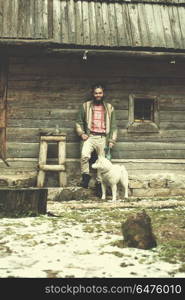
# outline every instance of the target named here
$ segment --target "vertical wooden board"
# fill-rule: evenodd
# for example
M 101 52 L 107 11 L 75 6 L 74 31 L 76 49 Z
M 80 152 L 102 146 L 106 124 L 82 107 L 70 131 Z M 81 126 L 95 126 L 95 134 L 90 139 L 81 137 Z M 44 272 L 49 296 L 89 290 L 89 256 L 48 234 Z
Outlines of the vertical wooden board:
M 181 7 L 183 6 L 177 8 L 178 12 L 178 16 L 181 30 L 181 41 L 183 45 L 183 48 L 185 48 L 185 7 Z
M 110 27 L 109 22 L 108 9 L 108 5 L 110 5 L 104 2 L 102 2 L 102 12 L 103 24 L 104 36 L 105 40 L 105 44 L 106 46 L 110 46 Z
M 30 4 L 29 2 L 30 8 L 30 13 L 28 22 L 30 25 L 29 33 L 31 38 L 35 37 L 35 1 L 30 0 Z
M 168 6 L 163 5 L 163 7 L 161 4 L 160 9 L 161 7 L 161 13 L 163 26 L 164 34 L 166 42 L 166 47 L 169 48 L 173 48 L 175 46 L 174 43 L 171 30 L 171 26 L 169 17 Z
M 3 13 L 4 7 L 3 3 L 5 3 L 1 0 L 0 0 L 0 36 L 3 36 L 3 19 L 4 11 Z
M 51 39 L 53 38 L 53 0 L 49 0 L 46 2 L 48 2 L 47 6 L 49 7 L 47 7 L 48 15 L 48 38 Z
M 26 2 L 23 0 L 19 0 L 18 3 L 18 22 L 17 37 L 20 38 L 25 37 L 26 33 L 25 35 L 26 25 L 26 13 L 25 15 L 26 7 Z
M 145 14 L 145 5 L 141 4 L 138 4 L 137 6 L 139 22 L 138 22 L 140 34 L 141 40 L 141 45 L 144 46 L 149 46 L 150 44 L 150 42 L 148 34 L 149 30 L 148 29 L 148 25 L 146 21 Z
M 64 1 L 57 0 L 53 1 L 53 37 L 56 42 L 59 42 L 63 41 L 64 38 L 63 27 L 61 29 L 61 17 L 63 21 L 63 15 L 61 15 L 61 5 L 64 4 L 66 5 L 66 2 Z M 62 7 L 62 11 L 64 10 L 65 12 L 65 7 Z M 63 22 L 62 24 L 63 25 Z
M 142 42 L 140 36 L 140 31 L 139 20 L 138 11 L 137 9 L 138 5 L 128 5 L 128 10 L 130 18 L 131 30 L 132 34 L 133 46 L 141 46 L 142 44 Z
M 152 5 L 148 4 L 146 4 L 145 7 L 145 15 L 146 21 L 148 25 L 148 34 L 150 41 L 150 45 L 148 46 L 155 47 L 156 45 L 159 46 L 161 45 L 158 45 L 158 40 L 159 36 L 157 35 L 156 34 L 156 25 L 153 12 L 153 8 Z M 160 15 L 158 15 L 157 23 L 161 22 Z
M 55 32 L 56 28 L 59 32 L 59 26 L 61 21 L 61 30 L 60 34 L 58 31 L 58 35 L 56 32 L 58 39 L 58 41 L 60 41 L 63 43 L 68 43 L 69 41 L 69 36 L 68 19 L 68 12 L 67 1 L 61 1 L 60 8 L 59 10 L 59 2 L 58 0 L 58 14 L 56 10 L 54 14 L 54 23 L 55 21 L 55 15 L 56 15 L 58 20 L 55 26 L 54 27 L 54 40 L 55 38 Z M 54 9 L 55 11 L 57 8 L 56 6 Z M 54 3 L 55 5 L 55 0 Z M 59 13 L 60 11 L 60 15 Z
M 114 3 L 109 3 L 108 8 L 109 21 L 110 27 L 110 45 L 113 46 L 118 44 L 117 35 L 118 37 L 117 32 L 117 26 L 115 14 L 115 7 Z
M 34 10 L 35 18 L 35 38 L 37 38 L 38 39 L 42 37 L 42 34 L 41 29 L 43 20 L 42 17 L 42 1 L 38 0 L 35 0 L 35 12 Z
M 103 25 L 102 15 L 101 10 L 102 12 L 101 7 L 101 3 L 99 2 L 95 2 L 96 19 L 97 23 L 96 22 L 97 28 L 97 45 L 99 45 L 100 46 L 105 44 L 104 40 Z
M 79 0 L 75 2 L 75 15 L 76 37 L 76 43 L 80 45 L 84 44 L 83 43 L 83 35 L 82 18 L 82 9 L 81 5 L 82 7 L 81 0 L 80 2 Z
M 69 31 L 68 29 L 69 37 L 69 43 L 74 44 L 76 42 L 75 25 L 75 15 L 74 4 L 74 0 L 69 0 L 67 1 L 68 11 L 68 27 Z
M 13 2 L 11 1 L 6 1 L 7 3 L 7 10 L 6 25 L 6 36 L 11 37 L 12 35 L 12 27 L 13 25 L 12 20 L 13 8 L 13 4 L 12 6 Z
M 89 17 L 89 11 L 88 2 L 84 1 L 82 1 L 82 5 L 83 19 L 83 34 L 84 32 L 83 39 L 83 43 L 86 45 L 90 45 L 90 34 Z
M 115 12 L 116 12 L 115 16 L 117 23 L 118 44 L 120 46 L 125 46 L 132 45 L 132 40 L 130 28 L 130 19 L 128 18 L 129 14 L 127 8 L 127 6 L 119 3 L 115 3 Z
M 176 49 L 177 48 L 183 48 L 183 45 L 181 37 L 180 25 L 178 15 L 178 8 L 175 6 L 169 6 L 168 10 L 169 14 L 169 17 L 171 26 L 171 30 L 174 43 Z
M 9 37 L 9 26 L 10 20 L 8 15 L 9 5 L 9 1 L 3 1 L 3 13 L 2 11 L 3 15 L 3 37 Z
M 43 39 L 47 39 L 48 37 L 48 0 L 42 0 L 42 25 L 41 29 L 42 37 Z
M 91 32 L 90 37 L 90 44 L 92 45 L 96 45 L 97 43 L 97 35 L 96 20 L 95 5 L 94 1 L 90 1 L 89 4 L 89 16 L 90 32 Z
M 16 38 L 17 37 L 17 33 L 18 19 L 18 1 L 16 0 L 12 0 L 12 6 L 13 12 L 11 17 L 12 25 L 12 32 L 11 34 L 13 38 Z
M 25 3 L 25 8 L 24 12 L 25 18 L 25 22 L 24 37 L 26 37 L 31 38 L 32 36 L 31 35 L 30 20 L 31 8 L 30 4 L 30 0 L 27 0 Z
M 153 12 L 153 16 L 155 25 L 155 30 L 157 38 L 155 42 L 156 46 L 160 47 L 164 47 L 166 46 L 166 42 L 165 39 L 163 26 L 161 14 L 161 9 L 159 5 L 153 5 L 152 8 Z M 150 34 L 150 29 L 149 32 Z

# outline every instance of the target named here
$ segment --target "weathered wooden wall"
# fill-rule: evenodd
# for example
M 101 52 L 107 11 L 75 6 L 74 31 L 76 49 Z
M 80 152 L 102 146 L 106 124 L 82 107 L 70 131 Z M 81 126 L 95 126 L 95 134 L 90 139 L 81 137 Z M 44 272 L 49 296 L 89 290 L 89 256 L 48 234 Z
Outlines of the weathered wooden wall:
M 167 61 L 112 59 L 94 57 L 84 63 L 81 57 L 62 56 L 58 58 L 54 57 L 24 58 L 10 58 L 9 63 L 8 100 L 8 112 L 7 143 L 8 149 L 7 156 L 11 167 L 7 168 L 0 161 L 1 174 L 12 174 L 37 170 L 39 147 L 39 131 L 44 128 L 54 128 L 58 124 L 62 131 L 67 133 L 67 161 L 79 159 L 80 155 L 79 139 L 74 130 L 76 115 L 80 105 L 83 101 L 90 97 L 89 91 L 91 84 L 97 81 L 102 81 L 107 85 L 106 98 L 115 106 L 119 131 L 118 142 L 113 151 L 113 159 L 130 161 L 130 170 L 135 169 L 133 160 L 139 159 L 140 169 L 145 163 L 145 168 L 162 170 L 164 168 L 163 161 L 167 162 L 166 166 L 173 170 L 184 171 L 184 164 L 180 165 L 179 161 L 185 159 L 185 120 L 184 116 L 185 106 L 185 86 L 184 63 L 171 64 Z M 159 97 L 160 121 L 160 133 L 131 133 L 127 132 L 128 118 L 128 101 L 130 93 L 140 93 Z M 57 155 L 57 146 L 53 144 L 49 149 L 49 157 L 54 159 Z M 142 159 L 152 161 L 149 167 Z M 74 173 L 78 169 L 74 163 Z
M 180 6 L 176 5 L 164 5 L 164 3 L 173 4 L 179 3 L 172 1 L 166 1 L 162 3 L 154 1 L 139 1 L 135 2 L 129 1 L 88 1 L 62 0 L 55 0 L 53 3 L 53 37 L 55 41 L 66 44 L 109 46 L 144 47 L 176 48 L 185 49 L 185 23 L 184 19 L 185 11 L 185 4 Z
M 103 1 L 81 0 L 0 0 L 0 38 L 37 39 L 53 39 L 53 42 L 66 45 L 120 47 L 140 47 L 178 49 L 185 49 L 185 1 L 179 0 L 168 1 L 164 0 L 131 1 L 123 0 Z
M 49 6 L 48 0 L 6 0 L 0 0 L 0 36 L 6 38 L 20 38 L 45 39 L 49 38 L 49 34 L 50 32 L 48 26 L 48 21 L 50 17 Z

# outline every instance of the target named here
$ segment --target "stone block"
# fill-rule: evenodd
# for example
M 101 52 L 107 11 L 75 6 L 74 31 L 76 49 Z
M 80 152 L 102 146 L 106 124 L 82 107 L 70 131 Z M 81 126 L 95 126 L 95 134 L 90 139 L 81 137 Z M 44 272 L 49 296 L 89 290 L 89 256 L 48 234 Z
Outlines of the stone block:
M 170 195 L 173 196 L 185 196 L 185 187 L 184 189 L 182 188 L 183 189 L 179 188 L 174 188 L 170 190 Z
M 138 189 L 144 188 L 148 188 L 148 181 L 144 180 L 142 180 L 134 178 L 129 178 L 129 188 Z
M 159 177 L 157 178 L 152 178 L 149 182 L 149 186 L 152 188 L 162 188 L 166 187 L 166 181 L 168 181 L 164 178 L 159 178 Z
M 157 189 L 151 188 L 147 188 L 149 189 L 133 189 L 132 192 L 132 196 L 137 197 L 168 197 L 170 194 L 170 189 L 166 188 Z
M 55 201 L 63 201 L 80 200 L 85 200 L 90 199 L 95 196 L 93 195 L 94 191 L 90 189 L 86 189 L 79 187 L 75 187 L 77 188 L 70 187 L 72 188 L 65 188 L 62 190 L 61 191 L 58 196 L 55 197 Z

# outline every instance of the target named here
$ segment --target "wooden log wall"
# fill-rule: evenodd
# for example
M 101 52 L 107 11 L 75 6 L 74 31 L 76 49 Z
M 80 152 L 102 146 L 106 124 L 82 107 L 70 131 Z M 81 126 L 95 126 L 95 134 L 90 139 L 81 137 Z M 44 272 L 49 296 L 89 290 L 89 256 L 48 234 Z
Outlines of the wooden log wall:
M 185 120 L 184 116 L 185 106 L 185 86 L 184 63 L 171 64 L 167 61 L 153 62 L 149 60 L 110 59 L 94 57 L 84 62 L 81 57 L 61 56 L 62 57 L 16 58 L 10 58 L 9 63 L 8 101 L 7 124 L 7 142 L 8 150 L 7 154 L 11 167 L 7 168 L 1 164 L 1 174 L 12 174 L 12 172 L 22 172 L 36 170 L 39 153 L 39 133 L 44 129 L 53 129 L 58 125 L 61 130 L 67 134 L 67 159 L 79 159 L 80 155 L 79 139 L 76 134 L 74 128 L 77 112 L 81 103 L 85 100 L 90 98 L 89 90 L 92 84 L 101 80 L 106 86 L 106 97 L 115 107 L 119 131 L 117 144 L 112 153 L 114 159 L 168 159 L 185 159 Z M 140 93 L 159 97 L 159 109 L 160 129 L 158 133 L 131 133 L 127 132 L 128 120 L 128 101 L 130 92 L 135 94 Z M 49 146 L 49 158 L 57 158 L 57 147 L 54 143 Z

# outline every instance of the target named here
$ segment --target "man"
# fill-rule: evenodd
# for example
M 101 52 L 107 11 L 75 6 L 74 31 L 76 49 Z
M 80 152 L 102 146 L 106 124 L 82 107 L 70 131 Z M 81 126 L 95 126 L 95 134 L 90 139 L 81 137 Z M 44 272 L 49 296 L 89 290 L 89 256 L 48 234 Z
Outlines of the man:
M 105 147 L 108 146 L 112 148 L 116 141 L 117 137 L 117 129 L 115 117 L 115 112 L 114 108 L 111 104 L 104 101 L 104 89 L 101 84 L 97 84 L 92 87 L 92 100 L 83 103 L 80 109 L 76 123 L 76 130 L 77 134 L 81 137 L 82 142 L 81 155 L 81 166 L 82 180 L 81 187 L 88 188 L 90 178 L 89 171 L 89 161 L 91 154 L 95 149 L 97 155 L 101 155 L 105 156 Z M 98 173 L 97 176 L 97 182 L 96 187 L 97 191 L 97 195 L 100 196 L 101 192 L 101 179 Z

